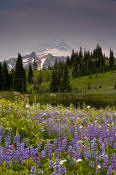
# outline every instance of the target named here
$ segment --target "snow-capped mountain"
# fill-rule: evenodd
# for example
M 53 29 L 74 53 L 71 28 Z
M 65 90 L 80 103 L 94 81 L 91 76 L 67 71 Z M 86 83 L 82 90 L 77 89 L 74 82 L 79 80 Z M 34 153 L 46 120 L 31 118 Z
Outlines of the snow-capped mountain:
M 25 68 L 28 68 L 29 63 L 31 63 L 33 66 L 34 60 L 34 58 L 37 64 L 37 69 L 39 70 L 43 68 L 44 66 L 44 68 L 48 68 L 49 65 L 53 65 L 57 58 L 58 61 L 65 61 L 67 56 L 70 56 L 71 55 L 71 51 L 72 49 L 64 42 L 53 42 L 55 43 L 51 43 L 41 44 L 38 49 L 37 49 L 33 52 L 29 54 L 22 56 L 23 60 L 23 64 Z M 6 61 L 8 66 L 8 68 L 9 70 L 14 69 L 16 62 L 17 58 L 11 58 Z

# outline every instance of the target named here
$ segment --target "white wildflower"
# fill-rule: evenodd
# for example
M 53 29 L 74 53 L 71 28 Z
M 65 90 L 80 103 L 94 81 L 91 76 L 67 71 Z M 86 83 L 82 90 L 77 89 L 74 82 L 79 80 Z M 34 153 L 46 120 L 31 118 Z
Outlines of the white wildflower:
M 82 125 L 78 127 L 81 129 L 84 127 Z
M 25 107 L 28 109 L 29 107 L 30 109 L 30 105 L 27 103 Z
M 97 168 L 100 169 L 101 167 L 100 163 L 98 166 L 97 164 Z
M 61 160 L 60 163 L 61 165 L 65 164 L 63 163 L 68 161 L 67 160 Z
M 79 159 L 76 160 L 76 163 L 81 162 L 83 160 L 79 158 Z
M 83 142 L 84 141 L 80 140 L 79 139 L 78 144 L 82 144 Z

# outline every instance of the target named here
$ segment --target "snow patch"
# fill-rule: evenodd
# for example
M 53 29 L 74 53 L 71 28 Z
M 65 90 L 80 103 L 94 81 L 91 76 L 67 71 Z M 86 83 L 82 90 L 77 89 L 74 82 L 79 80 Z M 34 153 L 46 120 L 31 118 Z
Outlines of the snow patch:
M 39 55 L 43 56 L 41 55 L 46 55 L 50 54 L 54 56 L 58 56 L 59 57 L 64 56 L 64 57 L 72 55 L 71 54 L 71 52 L 69 51 L 61 50 L 54 48 L 52 49 L 48 49 L 44 51 L 41 53 L 39 53 L 39 52 L 35 54 Z
M 27 63 L 29 59 L 28 58 L 24 58 L 23 61 L 23 63 Z
M 40 66 L 41 70 L 42 70 L 44 63 L 46 59 L 47 58 L 42 58 L 41 61 L 41 68 Z

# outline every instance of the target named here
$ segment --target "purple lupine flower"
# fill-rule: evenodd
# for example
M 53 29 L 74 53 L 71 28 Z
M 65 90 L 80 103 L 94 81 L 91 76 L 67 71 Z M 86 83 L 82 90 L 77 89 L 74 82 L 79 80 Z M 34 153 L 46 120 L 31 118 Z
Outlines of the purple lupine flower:
M 66 138 L 65 137 L 62 141 L 62 150 L 65 151 L 66 150 L 67 142 Z
M 39 116 L 39 114 L 37 114 L 36 117 L 37 121 L 36 124 L 39 124 L 41 120 Z
M 110 166 L 107 171 L 107 175 L 112 175 L 112 167 Z
M 51 159 L 52 157 L 52 152 L 53 154 L 52 150 L 50 150 L 48 151 L 48 155 Z
M 53 150 L 56 150 L 57 146 L 57 139 L 54 139 Z
M 47 118 L 51 118 L 51 113 L 49 112 L 47 112 L 46 115 Z
M 116 154 L 112 154 L 111 159 L 111 165 L 112 169 L 115 169 L 116 171 Z
M 19 133 L 15 136 L 14 141 L 14 143 L 17 143 L 15 144 L 20 143 L 20 134 Z
M 71 156 L 70 161 L 70 162 L 73 166 L 74 164 L 74 160 Z
M 47 153 L 50 149 L 51 151 L 51 145 L 50 141 L 47 141 L 47 146 L 46 144 Z
M 54 161 L 50 160 L 49 164 L 49 168 L 52 169 L 54 168 Z
M 56 159 L 59 159 L 59 152 L 57 147 L 54 152 L 55 152 Z
M 42 159 L 45 158 L 46 155 L 45 150 L 42 150 L 41 153 L 41 157 Z
M 36 172 L 37 171 L 37 167 L 36 166 L 32 166 L 30 172 L 32 175 L 34 175 Z
M 116 151 L 116 143 L 113 143 L 113 151 Z
M 55 174 L 59 175 L 63 175 L 65 173 L 65 169 L 60 163 L 56 161 L 54 164 Z
M 2 139 L 4 135 L 4 131 L 3 128 L 0 127 L 0 144 L 2 140 Z
M 5 140 L 5 146 L 7 146 L 11 144 L 11 131 L 8 131 L 8 134 Z
M 96 128 L 94 127 L 90 127 L 89 130 L 89 136 L 90 140 L 97 137 L 97 135 Z
M 44 132 L 45 131 L 44 126 L 41 126 L 41 132 Z
M 68 153 L 70 157 L 73 157 L 74 156 L 74 152 L 72 146 L 69 146 L 68 149 Z
M 95 150 L 96 143 L 96 139 L 92 139 L 94 140 L 91 140 L 91 150 Z
M 30 158 L 30 152 L 29 148 L 27 148 L 25 149 L 24 160 L 26 160 Z
M 24 150 L 25 148 L 25 144 L 23 143 L 22 142 L 20 146 L 21 150 Z
M 93 161 L 89 161 L 89 164 L 91 168 L 94 168 L 95 166 L 95 162 Z
M 58 151 L 61 152 L 62 150 L 61 142 L 61 138 L 59 138 L 58 141 Z
M 110 137 L 108 142 L 110 143 L 108 144 L 112 146 L 113 142 L 113 137 Z
M 103 141 L 102 144 L 102 154 L 105 154 L 105 145 Z
M 103 168 L 108 168 L 109 163 L 109 159 L 107 155 L 105 155 L 104 158 Z
M 36 174 L 44 174 L 44 173 L 43 169 L 42 171 L 40 171 Z
M 78 137 L 78 131 L 77 126 L 75 126 L 74 135 L 75 141 L 77 141 Z

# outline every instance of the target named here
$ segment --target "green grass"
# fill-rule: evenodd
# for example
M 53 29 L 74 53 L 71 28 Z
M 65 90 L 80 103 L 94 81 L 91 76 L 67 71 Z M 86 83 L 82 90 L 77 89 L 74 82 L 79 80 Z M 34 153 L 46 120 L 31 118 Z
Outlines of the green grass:
M 97 75 L 97 77 L 96 79 L 96 75 L 92 75 L 92 77 L 90 80 L 89 76 L 83 76 L 78 78 L 72 79 L 72 77 L 70 77 L 70 81 L 72 90 L 73 93 L 88 94 L 92 94 L 90 93 L 97 94 L 116 94 L 116 89 L 114 89 L 114 86 L 116 82 L 116 71 L 109 71 L 111 72 L 102 73 Z M 51 71 L 43 70 L 41 71 L 42 79 L 42 84 L 38 86 L 44 91 L 42 92 L 47 92 L 47 91 L 49 88 L 51 76 Z M 34 80 L 36 80 L 40 75 L 40 71 L 34 71 Z M 90 87 L 92 88 L 88 89 L 88 85 L 92 86 Z
M 72 91 L 75 92 L 79 92 L 84 93 L 86 90 L 86 93 L 90 93 L 107 94 L 115 94 L 116 92 L 115 88 L 114 90 L 114 85 L 116 81 L 116 71 L 111 71 L 109 72 L 108 72 L 100 74 L 97 75 L 97 77 L 96 79 L 96 75 L 92 75 L 92 77 L 90 80 L 89 76 L 84 76 L 79 78 L 73 79 L 71 77 L 71 83 Z M 88 89 L 88 83 L 91 87 L 91 89 Z M 100 87 L 101 85 L 101 89 Z

